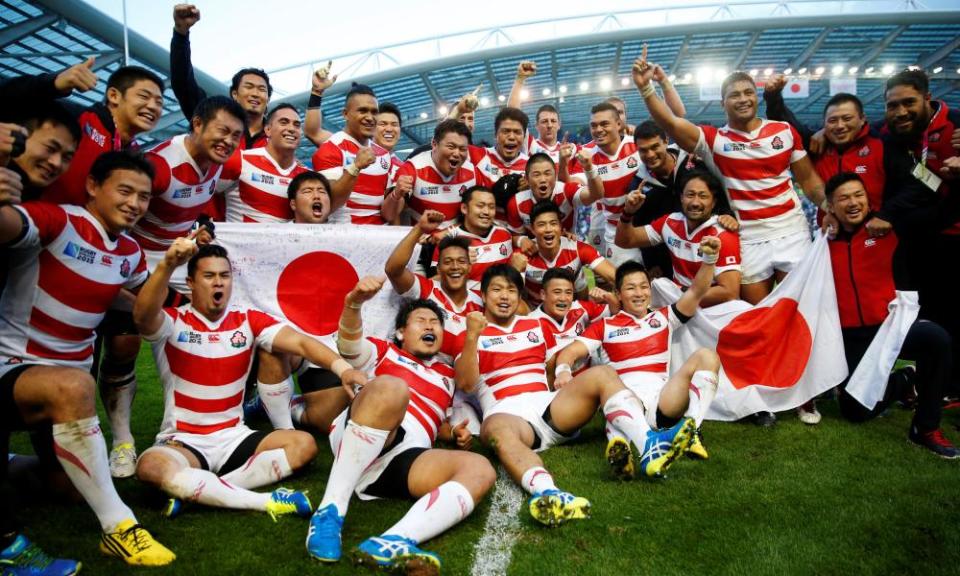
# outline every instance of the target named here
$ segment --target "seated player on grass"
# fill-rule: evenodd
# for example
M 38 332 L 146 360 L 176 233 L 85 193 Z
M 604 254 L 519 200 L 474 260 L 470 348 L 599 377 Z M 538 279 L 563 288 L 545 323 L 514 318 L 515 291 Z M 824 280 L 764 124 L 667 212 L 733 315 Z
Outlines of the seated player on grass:
M 520 273 L 508 265 L 496 265 L 487 269 L 481 282 L 486 311 L 469 313 L 461 353 L 455 361 L 457 386 L 468 392 L 476 391 L 483 409 L 482 440 L 494 450 L 512 478 L 531 495 L 529 510 L 532 517 L 545 525 L 553 526 L 569 520 L 587 518 L 590 512 L 590 501 L 559 489 L 536 452 L 569 440 L 591 419 L 600 406 L 609 421 L 625 431 L 635 444 L 644 446 L 650 472 L 659 472 L 689 445 L 694 429 L 693 420 L 683 419 L 667 431 L 652 432 L 643 416 L 643 408 L 637 397 L 622 384 L 615 371 L 607 366 L 594 367 L 551 390 L 548 380 L 553 364 L 546 356 L 555 343 L 551 331 L 544 327 L 544 320 L 516 315 L 524 283 Z
M 382 288 L 384 278 L 365 277 L 346 295 L 338 335 L 338 350 L 355 366 L 361 367 L 373 378 L 357 392 L 350 407 L 336 419 L 329 437 L 335 457 L 321 504 L 312 519 L 306 544 L 309 555 L 323 562 L 337 562 L 341 556 L 341 530 L 352 492 L 365 501 L 376 498 L 416 499 L 404 517 L 380 536 L 368 538 L 356 548 L 358 563 L 415 574 L 439 574 L 441 563 L 437 555 L 417 547 L 463 520 L 490 489 L 497 476 L 486 458 L 472 452 L 434 449 L 432 444 L 439 437 L 467 450 L 472 440 L 462 421 L 454 427 L 444 419 L 454 394 L 453 368 L 438 358 L 444 335 L 444 311 L 434 302 L 422 299 L 407 301 L 397 313 L 393 343 L 371 337 L 364 339 L 360 308 Z
M 151 343 L 164 394 L 164 417 L 155 444 L 141 455 L 137 468 L 137 478 L 173 496 L 166 513 L 174 516 L 185 501 L 226 508 L 266 511 L 272 517 L 293 512 L 306 518 L 313 511 L 306 494 L 281 488 L 269 493 L 258 493 L 251 490 L 279 481 L 309 463 L 316 456 L 316 444 L 310 433 L 283 429 L 267 433 L 249 429 L 243 422 L 243 394 L 256 348 L 278 353 L 298 355 L 336 372 L 345 385 L 363 384 L 365 377 L 327 347 L 260 310 L 229 308 L 232 285 L 231 266 L 226 250 L 215 245 L 198 246 L 185 236 L 175 240 L 139 293 L 134 306 L 134 319 L 145 340 Z M 176 267 L 186 264 L 191 303 L 175 308 L 163 308 L 169 279 Z M 287 409 L 290 396 L 272 399 Z
M 716 392 L 720 362 L 716 353 L 703 348 L 695 352 L 681 367 L 670 374 L 670 338 L 673 332 L 696 314 L 701 300 L 707 291 L 714 276 L 714 265 L 722 247 L 718 238 L 709 236 L 701 239 L 700 248 L 703 254 L 703 262 L 691 286 L 675 304 L 655 310 L 649 310 L 651 295 L 649 278 L 643 265 L 633 261 L 626 262 L 617 269 L 616 287 L 621 306 L 620 313 L 594 323 L 573 343 L 558 353 L 556 361 L 557 383 L 562 386 L 572 380 L 571 367 L 589 355 L 600 354 L 600 361 L 615 369 L 623 383 L 640 399 L 646 424 L 656 429 L 668 429 L 691 418 L 697 427 L 689 451 L 692 455 L 705 459 L 708 455 L 701 441 L 699 428 Z M 626 480 L 634 476 L 633 457 L 626 431 L 620 432 L 617 421 L 609 421 L 606 429 L 608 440 L 606 456 L 615 475 Z M 645 465 L 646 454 L 640 464 L 647 476 L 659 475 Z

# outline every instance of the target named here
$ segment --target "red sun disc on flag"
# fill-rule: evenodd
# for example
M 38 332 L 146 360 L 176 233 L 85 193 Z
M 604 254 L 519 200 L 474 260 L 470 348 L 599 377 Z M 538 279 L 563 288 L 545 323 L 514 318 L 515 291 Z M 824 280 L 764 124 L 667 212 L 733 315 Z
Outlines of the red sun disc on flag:
M 317 335 L 328 335 L 336 331 L 343 306 L 344 296 L 358 283 L 358 276 L 352 265 L 341 256 L 329 252 L 317 251 L 300 256 L 289 263 L 280 274 L 277 284 L 277 297 L 280 308 L 288 320 L 307 332 Z
M 735 388 L 742 389 L 752 385 L 761 385 L 779 388 L 789 388 L 798 382 L 806 367 L 812 347 L 812 334 L 795 300 L 785 298 L 778 301 L 771 307 L 758 308 L 742 313 L 721 330 L 718 338 L 717 351 L 727 376 Z
M 801 87 L 800 85 L 796 83 L 791 83 L 790 88 L 791 92 L 795 93 L 799 93 L 801 91 Z

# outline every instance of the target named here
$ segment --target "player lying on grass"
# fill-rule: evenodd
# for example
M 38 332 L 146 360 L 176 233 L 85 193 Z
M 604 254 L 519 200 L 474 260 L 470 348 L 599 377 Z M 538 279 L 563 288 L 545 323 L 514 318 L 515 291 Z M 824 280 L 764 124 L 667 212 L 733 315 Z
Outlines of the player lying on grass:
M 231 265 L 225 248 L 213 245 L 198 247 L 190 238 L 176 238 L 140 292 L 134 307 L 134 319 L 140 332 L 151 345 L 164 393 L 164 417 L 154 445 L 142 454 L 137 467 L 138 478 L 173 496 L 166 513 L 176 515 L 184 500 L 217 507 L 265 511 L 273 517 L 294 512 L 307 518 L 313 509 L 305 494 L 280 488 L 271 493 L 258 493 L 251 490 L 279 481 L 309 463 L 317 453 L 315 442 L 310 433 L 282 429 L 268 433 L 251 430 L 243 422 L 243 394 L 256 348 L 300 356 L 336 372 L 346 386 L 365 383 L 366 377 L 324 345 L 257 309 L 229 308 L 232 286 Z M 162 308 L 171 273 L 186 262 L 191 302 L 178 308 Z
M 417 500 L 404 517 L 380 536 L 368 538 L 355 550 L 358 563 L 420 574 L 439 574 L 441 562 L 436 554 L 418 548 L 419 544 L 440 534 L 465 518 L 493 485 L 496 474 L 487 459 L 473 452 L 433 449 L 437 436 L 468 449 L 472 439 L 463 421 L 452 428 L 444 419 L 454 394 L 453 369 L 437 357 L 444 337 L 444 313 L 435 302 L 421 299 L 407 301 L 397 313 L 393 343 L 371 337 L 364 339 L 360 308 L 381 289 L 385 278 L 365 277 L 346 295 L 338 333 L 338 348 L 342 355 L 373 378 L 357 392 L 350 407 L 335 420 L 329 438 L 335 458 L 321 504 L 312 519 L 306 545 L 310 556 L 324 562 L 337 562 L 341 556 L 341 530 L 352 492 L 362 499 L 397 498 Z
M 545 327 L 546 320 L 516 315 L 524 283 L 518 271 L 507 265 L 494 265 L 485 272 L 481 283 L 486 312 L 469 314 L 461 353 L 455 361 L 457 385 L 468 393 L 476 390 L 483 410 L 482 440 L 494 449 L 510 476 L 532 495 L 529 505 L 530 514 L 541 523 L 552 526 L 568 520 L 589 517 L 590 504 L 586 499 L 560 490 L 536 453 L 569 439 L 590 420 L 600 406 L 609 421 L 624 431 L 635 444 L 644 446 L 650 473 L 659 472 L 687 447 L 694 429 L 693 421 L 686 418 L 667 431 L 652 432 L 643 417 L 643 407 L 636 396 L 622 385 L 615 371 L 607 366 L 594 367 L 565 382 L 556 390 L 551 390 L 548 381 L 554 361 L 548 362 L 547 353 L 554 345 L 553 332 Z
M 699 428 L 716 392 L 720 362 L 715 352 L 705 349 L 698 350 L 677 370 L 670 376 L 670 338 L 673 331 L 694 316 L 714 277 L 714 266 L 720 253 L 720 239 L 708 236 L 700 240 L 703 261 L 692 284 L 675 304 L 650 311 L 651 291 L 650 282 L 645 268 L 637 262 L 627 261 L 617 269 L 616 288 L 622 310 L 612 317 L 602 319 L 588 327 L 578 339 L 557 354 L 555 386 L 562 387 L 572 381 L 571 367 L 587 357 L 600 352 L 601 362 L 615 369 L 620 379 L 640 401 L 645 424 L 655 429 L 669 429 L 692 417 L 697 427 L 690 449 L 691 454 L 705 459 L 707 455 L 700 438 Z M 617 421 L 608 419 L 606 456 L 615 474 L 622 478 L 633 478 L 635 470 L 627 430 L 620 431 Z M 646 449 L 640 463 L 648 477 L 658 474 L 647 465 L 648 456 Z

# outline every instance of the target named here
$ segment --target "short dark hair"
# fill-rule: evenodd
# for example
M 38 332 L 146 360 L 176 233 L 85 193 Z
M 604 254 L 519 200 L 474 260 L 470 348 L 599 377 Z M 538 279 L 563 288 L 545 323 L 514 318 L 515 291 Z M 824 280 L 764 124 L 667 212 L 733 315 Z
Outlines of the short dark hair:
M 330 192 L 330 184 L 328 179 L 322 174 L 318 172 L 308 170 L 300 173 L 292 179 L 288 186 L 287 191 L 288 199 L 293 200 L 304 182 L 311 181 L 320 181 L 324 186 L 329 196 Z
M 437 304 L 431 300 L 423 299 L 408 299 L 403 302 L 398 310 L 395 320 L 395 330 L 401 330 L 406 327 L 410 315 L 415 311 L 419 309 L 427 309 L 433 312 L 438 318 L 442 328 L 446 318 L 446 312 Z M 402 342 L 394 335 L 393 341 L 398 346 L 402 346 Z
M 147 80 L 154 83 L 158 86 L 161 93 L 164 91 L 164 83 L 161 77 L 152 71 L 140 66 L 123 66 L 118 69 L 109 76 L 107 83 L 107 90 L 115 87 L 122 95 L 130 88 L 139 81 L 143 80 Z
M 508 264 L 504 263 L 500 263 L 491 266 L 484 271 L 481 281 L 481 292 L 485 293 L 493 279 L 497 277 L 502 277 L 515 286 L 522 295 L 524 288 L 524 283 L 523 276 L 515 268 Z
M 530 221 L 531 225 L 535 222 L 538 217 L 547 213 L 555 213 L 559 219 L 562 219 L 562 214 L 559 207 L 550 199 L 543 199 L 536 202 L 530 212 Z
M 468 141 L 471 139 L 472 135 L 470 130 L 465 123 L 455 119 L 449 118 L 438 123 L 434 130 L 433 139 L 434 141 L 439 142 L 447 133 L 453 133 L 464 136 Z
M 823 115 L 825 115 L 828 109 L 833 106 L 849 102 L 854 104 L 859 114 L 862 116 L 864 115 L 863 103 L 858 97 L 852 94 L 842 92 L 836 94 L 829 99 L 823 110 Z
M 862 178 L 857 174 L 853 172 L 840 172 L 829 179 L 826 183 L 824 189 L 825 196 L 828 201 L 832 201 L 832 198 L 837 188 L 847 183 L 855 181 L 864 184 Z
M 729 86 L 737 82 L 748 82 L 755 88 L 756 85 L 753 77 L 747 73 L 742 71 L 734 71 L 725 78 L 721 84 L 721 98 L 723 99 Z
M 130 151 L 110 151 L 102 154 L 96 158 L 89 171 L 89 176 L 96 184 L 103 184 L 115 170 L 128 170 L 143 173 L 152 181 L 155 175 L 154 166 L 138 152 Z
M 725 190 L 722 181 L 709 171 L 701 169 L 694 169 L 689 172 L 681 179 L 679 188 L 681 195 L 687 184 L 694 179 L 698 179 L 704 182 L 713 195 L 715 200 L 719 200 L 725 194 Z
M 571 270 L 567 268 L 550 268 L 544 275 L 541 281 L 541 286 L 545 291 L 549 282 L 556 279 L 564 280 L 569 282 L 575 286 L 576 282 L 576 274 Z
M 484 192 L 488 193 L 493 194 L 493 191 L 489 188 L 485 186 L 479 185 L 475 185 L 468 188 L 462 193 L 461 198 L 461 203 L 465 205 L 469 203 L 474 193 L 479 192 Z
M 604 101 L 593 106 L 590 111 L 591 115 L 606 111 L 611 112 L 619 119 L 619 112 L 613 104 L 608 101 Z
M 499 128 L 503 121 L 508 120 L 519 122 L 522 126 L 523 131 L 526 131 L 528 126 L 528 116 L 521 109 L 510 107 L 504 107 L 496 114 L 494 122 L 494 133 L 498 132 Z
M 301 112 L 292 104 L 287 102 L 282 102 L 269 111 L 265 119 L 265 123 L 269 124 L 275 114 L 279 111 L 284 109 L 288 109 L 293 110 L 299 117 Z
M 557 109 L 553 105 L 549 104 L 544 104 L 537 109 L 535 116 L 536 121 L 538 122 L 541 114 L 545 112 L 550 113 L 556 114 L 559 119 L 559 113 Z
M 244 68 L 235 73 L 231 80 L 230 93 L 238 90 L 243 77 L 247 75 L 254 75 L 263 79 L 267 86 L 268 99 L 272 96 L 273 89 L 268 74 L 263 69 L 250 67 L 252 68 Z
M 443 252 L 449 248 L 460 248 L 469 254 L 469 251 L 471 246 L 471 242 L 469 238 L 462 236 L 453 236 L 447 235 L 442 239 L 438 245 L 437 251 L 438 259 L 442 256 Z
M 354 96 L 364 95 L 370 96 L 376 99 L 376 95 L 371 87 L 365 84 L 353 82 L 345 97 L 344 106 L 346 107 Z
M 624 262 L 617 268 L 615 276 L 615 286 L 618 292 L 619 291 L 625 278 L 631 274 L 641 272 L 645 274 L 649 281 L 649 274 L 647 268 L 640 262 L 633 260 L 628 260 Z
M 207 244 L 198 246 L 198 252 L 191 257 L 187 265 L 187 277 L 194 277 L 199 261 L 205 258 L 221 258 L 225 259 L 229 262 L 227 250 L 222 246 L 214 244 Z
M 378 110 L 378 114 L 392 114 L 396 116 L 401 126 L 402 126 L 403 122 L 400 109 L 394 104 L 390 102 L 383 102 L 379 103 Z
M 209 122 L 215 118 L 218 112 L 223 111 L 241 121 L 245 130 L 247 125 L 246 120 L 246 114 L 242 107 L 233 99 L 222 95 L 218 95 L 205 98 L 198 103 L 191 118 L 200 120 L 201 126 L 206 126 Z
M 604 102 L 609 103 L 618 102 L 622 104 L 626 107 L 626 102 L 621 98 L 617 96 L 610 96 L 604 100 Z
M 24 107 L 19 110 L 14 120 L 18 124 L 24 126 L 31 134 L 37 129 L 47 123 L 57 126 L 64 126 L 70 133 L 74 140 L 78 145 L 81 138 L 81 129 L 75 116 L 59 103 L 55 101 L 40 101 Z
M 666 132 L 652 120 L 646 120 L 638 125 L 635 130 L 633 136 L 635 141 L 643 139 L 659 138 L 664 141 L 668 141 Z
M 548 162 L 556 168 L 556 164 L 553 160 L 548 154 L 541 152 L 537 152 L 530 156 L 527 161 L 525 169 L 525 173 L 529 175 L 531 165 L 541 162 Z
M 899 72 L 888 79 L 885 86 L 884 94 L 896 86 L 906 86 L 914 88 L 915 90 L 924 95 L 929 93 L 929 78 L 923 70 L 917 69 L 906 69 Z

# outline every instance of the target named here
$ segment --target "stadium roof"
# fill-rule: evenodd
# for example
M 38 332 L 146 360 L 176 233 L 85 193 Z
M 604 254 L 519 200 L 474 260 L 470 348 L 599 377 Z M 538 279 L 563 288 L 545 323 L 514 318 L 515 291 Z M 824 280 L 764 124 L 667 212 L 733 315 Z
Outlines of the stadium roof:
M 641 119 L 643 107 L 629 79 L 629 67 L 645 41 L 649 44 L 649 58 L 671 73 L 693 121 L 723 123 L 719 101 L 701 101 L 701 84 L 716 84 L 718 76 L 734 69 L 782 72 L 786 70 L 810 79 L 810 97 L 792 102 L 801 119 L 815 124 L 830 93 L 830 78 L 857 77 L 856 93 L 865 101 L 868 116 L 875 119 L 882 114 L 881 85 L 890 70 L 916 64 L 931 75 L 933 96 L 960 105 L 960 9 L 930 10 L 914 0 L 891 2 L 834 2 L 815 0 L 772 1 L 748 0 L 740 2 L 714 2 L 668 8 L 647 8 L 474 30 L 389 46 L 366 48 L 347 54 L 325 56 L 270 71 L 275 84 L 286 87 L 285 78 L 295 73 L 301 84 L 306 72 L 329 58 L 347 66 L 324 99 L 325 126 L 334 131 L 342 126 L 340 112 L 350 79 L 372 85 L 381 100 L 396 103 L 404 114 L 404 135 L 399 148 L 409 148 L 428 140 L 442 109 L 482 83 L 477 137 L 492 140 L 492 117 L 510 91 L 518 61 L 529 59 L 538 62 L 538 75 L 528 81 L 524 109 L 531 114 L 544 102 L 558 107 L 570 133 L 584 130 L 590 106 L 608 95 L 624 97 L 632 121 Z M 96 53 L 98 72 L 104 80 L 123 60 L 123 27 L 83 3 L 60 0 L 0 0 L 0 73 L 5 75 L 60 70 Z M 168 77 L 168 51 L 132 31 L 130 35 L 131 60 Z M 186 129 L 176 103 L 168 89 L 164 116 L 154 137 L 160 138 Z M 435 45 L 436 57 L 425 60 L 404 58 L 413 45 Z M 303 109 L 309 94 L 280 89 L 273 100 L 291 102 Z M 226 84 L 198 71 L 198 80 L 209 93 L 226 93 Z M 101 89 L 75 98 L 88 102 L 103 97 Z M 697 20 L 680 16 L 694 10 L 703 14 Z M 450 42 L 460 42 L 459 51 L 443 48 Z M 300 156 L 307 158 L 313 148 L 304 144 Z M 839 5 L 835 14 L 823 9 Z

